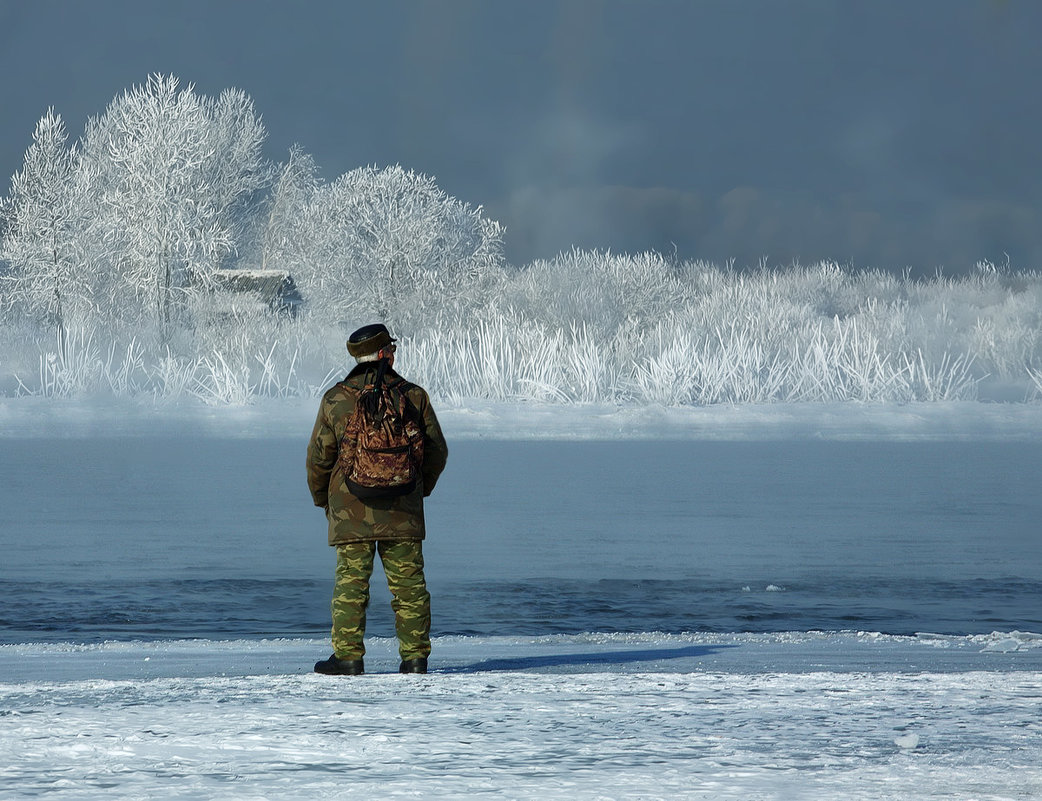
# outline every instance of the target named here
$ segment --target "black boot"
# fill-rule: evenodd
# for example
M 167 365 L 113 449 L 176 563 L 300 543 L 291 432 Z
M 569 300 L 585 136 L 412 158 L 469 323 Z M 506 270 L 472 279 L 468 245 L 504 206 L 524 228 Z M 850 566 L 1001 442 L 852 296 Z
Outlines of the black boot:
M 362 658 L 352 659 L 340 659 L 334 654 L 327 659 L 316 662 L 313 670 L 317 673 L 329 675 L 359 675 L 364 673 L 364 664 Z
M 427 674 L 428 662 L 427 658 L 421 657 L 402 661 L 399 667 L 399 673 L 406 674 Z

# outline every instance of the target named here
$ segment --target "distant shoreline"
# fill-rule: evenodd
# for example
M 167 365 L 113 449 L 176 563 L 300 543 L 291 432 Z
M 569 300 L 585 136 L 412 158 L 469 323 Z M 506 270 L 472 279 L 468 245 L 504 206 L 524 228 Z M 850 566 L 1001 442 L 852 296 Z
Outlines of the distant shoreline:
M 464 400 L 454 403 L 433 398 L 443 428 L 450 439 L 483 440 L 686 440 L 744 441 L 804 439 L 867 441 L 1042 441 L 1042 403 L 992 403 L 973 401 L 890 403 L 827 402 L 694 406 L 678 407 L 564 403 L 558 404 Z M 158 403 L 147 400 L 102 398 L 90 399 L 0 398 L 0 438 L 127 436 L 163 435 L 242 438 L 307 437 L 313 421 L 318 399 L 298 398 L 283 400 L 260 399 L 250 405 L 215 407 L 198 402 Z

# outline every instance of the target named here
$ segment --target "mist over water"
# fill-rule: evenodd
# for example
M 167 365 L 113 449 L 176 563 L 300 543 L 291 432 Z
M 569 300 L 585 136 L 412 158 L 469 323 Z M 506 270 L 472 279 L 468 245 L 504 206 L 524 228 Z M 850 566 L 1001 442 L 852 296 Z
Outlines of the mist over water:
M 902 634 L 926 631 L 956 634 L 1042 629 L 1042 562 L 1037 534 L 1042 504 L 1033 488 L 1042 460 L 1036 444 L 952 442 L 462 442 L 454 443 L 448 470 L 428 506 L 427 568 L 437 634 L 536 634 L 605 631 L 639 632 L 863 630 Z M 294 439 L 100 438 L 76 440 L 76 461 L 55 460 L 60 440 L 5 440 L 0 475 L 5 522 L 0 541 L 6 559 L 0 583 L 5 599 L 0 625 L 0 642 L 324 636 L 334 563 L 321 512 L 310 506 L 303 480 L 303 443 Z M 393 633 L 387 592 L 377 568 L 368 631 L 385 637 Z

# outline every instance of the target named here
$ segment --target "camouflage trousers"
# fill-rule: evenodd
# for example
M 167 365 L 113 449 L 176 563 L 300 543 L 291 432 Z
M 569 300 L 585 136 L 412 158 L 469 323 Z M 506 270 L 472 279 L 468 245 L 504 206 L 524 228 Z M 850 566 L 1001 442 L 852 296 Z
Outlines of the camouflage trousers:
M 406 660 L 428 657 L 431 649 L 430 636 L 431 617 L 429 596 L 423 570 L 422 542 L 418 541 L 379 541 L 353 543 L 336 546 L 337 562 L 332 606 L 332 642 L 335 655 L 342 659 L 361 658 L 365 652 L 363 640 L 366 624 L 366 612 L 369 600 L 369 584 L 374 565 L 375 552 L 379 553 L 392 598 L 391 605 L 395 615 L 395 625 L 401 659 Z

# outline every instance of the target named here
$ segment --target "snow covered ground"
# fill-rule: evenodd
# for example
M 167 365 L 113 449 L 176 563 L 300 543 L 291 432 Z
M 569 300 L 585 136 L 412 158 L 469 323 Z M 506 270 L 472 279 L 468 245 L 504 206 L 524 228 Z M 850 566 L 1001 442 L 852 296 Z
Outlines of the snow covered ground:
M 385 638 L 370 643 L 369 676 L 323 677 L 305 672 L 306 663 L 323 649 L 322 641 L 268 641 L 117 643 L 87 646 L 0 646 L 2 715 L 0 781 L 5 797 L 104 798 L 379 798 L 780 799 L 1031 799 L 1042 793 L 1042 638 L 1023 635 L 933 639 L 814 633 L 786 635 L 598 635 L 539 638 L 441 638 L 435 643 L 440 668 L 426 677 L 396 676 L 394 644 Z
M 310 402 L 218 409 L 4 399 L 0 401 L 0 588 L 0 798 L 332 798 L 1029 799 L 1042 797 L 1042 502 L 1036 490 L 1042 469 L 1042 406 L 1034 404 L 819 405 L 650 410 L 486 404 L 440 411 L 455 461 L 430 506 L 429 566 L 437 634 L 430 676 L 398 676 L 384 589 L 374 593 L 365 677 L 322 677 L 309 670 L 327 651 L 330 551 L 302 483 L 303 446 L 314 411 Z

